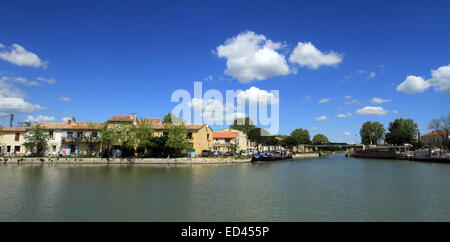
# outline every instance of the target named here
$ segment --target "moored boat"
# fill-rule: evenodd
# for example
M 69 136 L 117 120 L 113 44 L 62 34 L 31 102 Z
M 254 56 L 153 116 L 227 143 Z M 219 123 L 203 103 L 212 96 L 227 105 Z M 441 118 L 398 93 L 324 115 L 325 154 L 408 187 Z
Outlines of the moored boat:
M 370 147 L 359 150 L 356 150 L 354 154 L 352 154 L 352 157 L 363 158 L 367 158 L 388 159 L 407 159 L 409 154 L 406 146 L 378 146 L 376 147 Z

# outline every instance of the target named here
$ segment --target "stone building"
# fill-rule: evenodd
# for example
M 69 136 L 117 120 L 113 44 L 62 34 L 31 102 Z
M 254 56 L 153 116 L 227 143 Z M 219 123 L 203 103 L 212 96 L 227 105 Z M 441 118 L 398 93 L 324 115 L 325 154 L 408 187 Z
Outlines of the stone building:
M 9 156 L 15 156 L 22 155 L 26 153 L 26 150 L 23 144 L 25 141 L 24 135 L 26 134 L 27 129 L 23 127 L 0 127 L 0 155 Z

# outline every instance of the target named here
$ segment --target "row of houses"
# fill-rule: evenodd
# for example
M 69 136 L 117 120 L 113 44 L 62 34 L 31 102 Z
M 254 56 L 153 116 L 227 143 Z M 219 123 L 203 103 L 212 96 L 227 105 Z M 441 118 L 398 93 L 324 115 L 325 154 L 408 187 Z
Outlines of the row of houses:
M 38 124 L 47 134 L 49 138 L 45 150 L 45 155 L 56 156 L 92 156 L 99 155 L 101 150 L 100 131 L 105 123 L 78 122 L 74 119 L 70 119 L 65 122 L 41 123 Z M 245 134 L 241 131 L 228 128 L 214 132 L 207 124 L 185 124 L 187 131 L 187 139 L 192 145 L 192 149 L 187 151 L 190 155 L 200 156 L 203 150 L 215 150 L 223 152 L 231 151 L 233 146 L 239 151 L 245 150 L 250 151 L 256 150 L 254 144 L 248 140 Z M 0 127 L 0 155 L 23 155 L 28 153 L 24 145 L 25 139 L 25 135 L 30 128 L 22 127 Z M 153 136 L 158 137 L 165 134 L 165 127 L 160 119 L 156 118 L 150 118 L 138 119 L 136 115 L 120 115 L 114 116 L 107 120 L 106 125 L 136 125 L 140 122 L 146 122 L 153 130 Z

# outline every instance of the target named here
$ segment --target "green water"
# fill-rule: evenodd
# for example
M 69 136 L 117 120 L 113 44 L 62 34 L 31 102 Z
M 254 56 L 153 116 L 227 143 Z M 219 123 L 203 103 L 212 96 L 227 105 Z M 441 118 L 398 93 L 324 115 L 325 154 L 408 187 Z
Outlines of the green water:
M 55 165 L 0 165 L 0 221 L 450 221 L 450 164 L 429 164 L 416 162 L 346 158 L 342 155 L 333 155 L 320 158 L 297 161 L 254 165 L 250 164 L 174 166 L 115 166 Z

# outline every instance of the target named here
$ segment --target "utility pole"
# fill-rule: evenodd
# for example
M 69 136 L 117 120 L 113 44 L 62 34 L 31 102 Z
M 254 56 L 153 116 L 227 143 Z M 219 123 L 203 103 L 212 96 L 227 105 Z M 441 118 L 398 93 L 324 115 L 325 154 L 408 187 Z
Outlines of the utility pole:
M 11 113 L 10 116 L 10 123 L 9 127 L 12 127 L 13 126 L 14 114 Z

